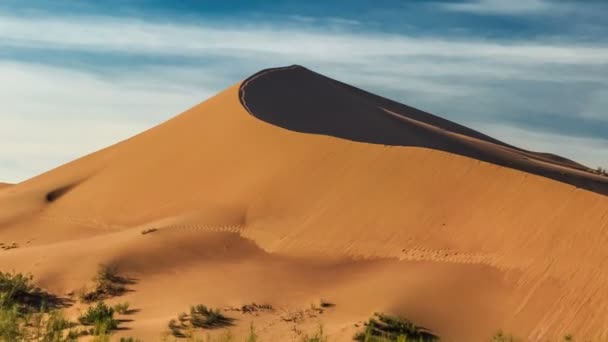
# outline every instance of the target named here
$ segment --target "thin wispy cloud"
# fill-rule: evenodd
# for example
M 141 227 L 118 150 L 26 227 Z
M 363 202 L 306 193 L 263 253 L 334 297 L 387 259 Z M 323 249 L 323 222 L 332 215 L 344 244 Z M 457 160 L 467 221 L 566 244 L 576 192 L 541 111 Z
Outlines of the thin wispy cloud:
M 69 16 L 45 13 L 28 16 L 5 13 L 0 15 L 0 94 L 3 104 L 1 137 L 1 144 L 12 148 L 0 151 L 0 180 L 19 181 L 97 149 L 109 145 L 165 120 L 263 68 L 299 63 L 321 73 L 476 128 L 523 147 L 557 153 L 593 165 L 603 163 L 608 135 L 601 133 L 608 130 L 608 117 L 603 111 L 608 85 L 608 46 L 600 44 L 581 44 L 565 39 L 529 39 L 493 40 L 476 37 L 455 39 L 432 35 L 383 33 L 379 31 L 352 32 L 349 28 L 364 26 L 360 21 L 333 17 L 318 18 L 294 15 L 285 17 L 288 22 L 211 21 L 147 20 L 133 17 Z M 563 139 L 568 139 L 569 149 L 563 149 Z
M 451 11 L 460 12 L 464 12 L 480 14 L 498 14 L 515 15 L 530 14 L 545 13 L 559 9 L 560 5 L 547 0 L 472 0 L 470 1 L 451 3 L 442 3 L 441 8 Z
M 315 60 L 343 60 L 347 62 L 368 62 L 367 58 L 382 56 L 397 58 L 416 57 L 473 58 L 516 63 L 606 64 L 608 59 L 608 47 L 569 44 L 534 42 L 511 42 L 499 43 L 480 40 L 460 40 L 433 38 L 421 38 L 383 34 L 355 34 L 320 31 L 311 28 L 283 29 L 270 25 L 255 25 L 237 24 L 223 26 L 152 23 L 134 19 L 118 19 L 99 17 L 76 18 L 66 17 L 14 17 L 0 16 L 0 40 L 3 46 L 67 50 L 149 54 L 176 56 L 231 56 L 254 57 L 266 54 L 282 55 L 296 59 Z

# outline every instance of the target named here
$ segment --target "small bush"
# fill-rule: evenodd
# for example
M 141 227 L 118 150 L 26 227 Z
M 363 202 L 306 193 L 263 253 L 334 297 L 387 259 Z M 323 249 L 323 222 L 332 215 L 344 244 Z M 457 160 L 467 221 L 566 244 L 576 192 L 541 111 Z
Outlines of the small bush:
M 19 313 L 16 305 L 10 307 L 0 307 L 0 341 L 18 341 L 24 335 L 21 329 L 20 318 Z
M 79 322 L 86 326 L 93 326 L 90 332 L 94 335 L 103 335 L 111 331 L 116 329 L 118 326 L 118 321 L 114 319 L 114 309 L 108 306 L 103 302 L 99 302 L 95 307 L 89 307 L 87 311 L 83 315 L 79 317 Z
M 185 337 L 185 336 L 181 330 L 182 329 L 182 325 L 177 323 L 178 322 L 174 319 L 171 319 L 168 324 L 169 331 L 170 331 L 173 336 L 178 337 Z
M 43 342 L 77 341 L 77 335 L 74 331 L 70 331 L 64 339 L 64 331 L 72 327 L 72 323 L 67 320 L 60 311 L 51 311 L 48 315 L 44 332 Z
M 7 308 L 17 304 L 27 304 L 40 293 L 40 289 L 34 286 L 32 282 L 33 277 L 31 275 L 27 275 L 20 273 L 8 273 L 0 272 L 0 306 Z
M 513 337 L 513 336 L 509 334 L 505 334 L 503 331 L 499 330 L 500 331 L 497 331 L 495 335 L 492 337 L 491 342 L 517 342 L 518 340 Z
M 124 303 L 119 303 L 115 304 L 113 308 L 115 312 L 121 315 L 125 315 L 129 313 L 130 312 L 129 307 L 130 309 L 130 304 L 127 302 L 122 302 Z
M 203 305 L 192 306 L 190 312 L 190 318 L 192 326 L 198 328 L 204 328 L 209 329 L 231 325 L 232 320 L 220 313 L 218 309 L 213 309 L 209 308 Z
M 391 341 L 399 341 L 405 339 L 405 341 L 412 339 L 422 342 L 428 342 L 439 341 L 438 337 L 426 329 L 418 326 L 406 319 L 379 313 L 375 313 L 373 318 L 370 319 L 366 324 L 366 330 L 363 332 L 356 335 L 354 339 L 358 341 L 368 342 Z
M 80 295 L 80 299 L 84 302 L 89 303 L 117 296 L 124 294 L 127 290 L 125 285 L 132 283 L 132 281 L 119 275 L 116 266 L 100 265 L 94 278 L 95 284 L 94 290 L 89 292 L 84 292 Z
M 143 342 L 142 340 L 133 338 L 134 337 L 121 337 L 119 341 L 120 342 Z

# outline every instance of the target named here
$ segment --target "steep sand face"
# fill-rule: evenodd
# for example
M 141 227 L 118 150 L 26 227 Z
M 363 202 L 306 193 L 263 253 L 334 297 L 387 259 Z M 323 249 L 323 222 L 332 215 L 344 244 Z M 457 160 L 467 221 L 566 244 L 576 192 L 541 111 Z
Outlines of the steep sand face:
M 298 65 L 289 67 L 264 70 L 246 79 L 240 90 L 240 101 L 252 115 L 275 125 L 299 132 L 322 134 L 358 141 L 387 145 L 422 147 L 449 152 L 540 175 L 603 194 L 608 194 L 608 179 L 590 173 L 588 168 L 565 158 L 545 153 L 530 152 L 507 144 L 465 127 L 433 115 L 366 92 L 318 74 Z
M 447 340 L 483 340 L 500 328 L 531 339 L 563 337 L 568 332 L 580 337 L 605 337 L 608 333 L 608 297 L 602 293 L 608 282 L 606 241 L 608 237 L 608 199 L 599 193 L 605 181 L 582 172 L 575 162 L 528 157 L 538 167 L 561 170 L 572 179 L 583 179 L 594 186 L 595 193 L 536 174 L 524 172 L 433 147 L 371 144 L 324 135 L 293 132 L 250 115 L 240 102 L 240 83 L 169 121 L 128 140 L 27 181 L 0 191 L 0 241 L 16 241 L 21 248 L 0 252 L 0 268 L 32 272 L 45 288 L 65 294 L 87 284 L 99 263 L 112 263 L 137 279 L 132 292 L 122 298 L 140 309 L 126 334 L 154 340 L 170 319 L 193 304 L 202 303 L 220 307 L 266 301 L 279 309 L 276 313 L 255 317 L 237 314 L 237 332 L 244 332 L 253 320 L 264 340 L 278 340 L 284 336 L 297 337 L 297 329 L 308 331 L 320 321 L 337 341 L 349 341 L 357 329 L 353 324 L 369 317 L 375 311 L 397 312 L 439 333 Z M 425 122 L 418 135 L 422 141 L 461 141 L 459 146 L 497 153 L 503 161 L 513 148 L 457 127 L 451 130 L 440 122 Z M 314 315 L 294 324 L 283 316 L 303 311 L 322 297 L 338 304 L 323 315 Z M 143 236 L 140 231 L 151 228 L 158 230 Z M 398 108 L 386 109 L 401 117 Z

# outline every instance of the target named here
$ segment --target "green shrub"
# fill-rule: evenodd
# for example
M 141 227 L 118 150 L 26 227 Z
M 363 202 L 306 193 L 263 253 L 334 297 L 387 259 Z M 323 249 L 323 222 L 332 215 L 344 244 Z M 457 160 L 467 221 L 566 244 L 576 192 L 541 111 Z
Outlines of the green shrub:
M 190 312 L 190 318 L 192 326 L 198 328 L 204 328 L 208 329 L 226 326 L 231 325 L 232 320 L 220 313 L 218 309 L 213 309 L 209 308 L 203 305 L 192 306 Z
M 103 335 L 111 331 L 116 329 L 118 326 L 118 321 L 114 319 L 114 309 L 108 306 L 103 302 L 98 302 L 96 306 L 87 308 L 88 309 L 83 315 L 79 317 L 79 322 L 86 326 L 93 326 L 90 332 L 94 335 Z
M 0 306 L 5 307 L 11 307 L 15 304 L 28 304 L 34 296 L 40 293 L 40 290 L 32 284 L 33 277 L 30 275 L 25 275 L 21 273 L 8 273 L 0 272 Z
M 496 332 L 496 334 L 492 337 L 491 341 L 494 342 L 515 342 L 517 341 L 513 336 L 509 334 L 506 334 L 502 331 L 500 330 Z
M 426 329 L 418 326 L 406 319 L 379 313 L 375 313 L 373 317 L 366 323 L 366 328 L 364 332 L 355 335 L 354 340 L 365 342 L 396 341 L 402 341 L 412 340 L 424 342 L 439 341 L 438 337 Z
M 101 264 L 98 268 L 96 275 L 94 278 L 95 286 L 93 291 L 87 292 L 85 291 L 80 297 L 82 301 L 88 303 L 121 295 L 125 293 L 127 289 L 125 285 L 132 282 L 128 279 L 119 275 L 117 267 L 114 266 Z
M 123 337 L 121 338 L 120 338 L 119 342 L 143 342 L 142 340 L 133 338 L 134 337 Z
M 72 325 L 64 316 L 61 312 L 56 310 L 49 313 L 46 321 L 46 325 L 44 329 L 44 334 L 42 340 L 44 342 L 76 341 L 77 337 L 74 331 L 68 332 L 67 337 L 64 338 L 64 331 L 72 327 Z
M 181 329 L 182 329 L 182 325 L 177 323 L 178 322 L 174 319 L 171 319 L 168 324 L 169 331 L 170 331 L 173 336 L 178 337 L 185 337 Z
M 0 341 L 18 341 L 24 335 L 21 329 L 20 318 L 17 306 L 13 305 L 14 306 L 8 307 L 4 306 L 0 308 Z
M 129 309 L 130 305 L 128 302 L 124 302 L 122 303 L 118 303 L 114 305 L 114 311 L 119 314 L 124 315 L 129 313 Z

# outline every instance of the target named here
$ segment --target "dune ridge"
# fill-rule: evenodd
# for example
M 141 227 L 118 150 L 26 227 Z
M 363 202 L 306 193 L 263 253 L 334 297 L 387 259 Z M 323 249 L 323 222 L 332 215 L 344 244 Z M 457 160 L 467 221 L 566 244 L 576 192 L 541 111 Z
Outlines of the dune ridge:
M 401 314 L 437 332 L 447 341 L 482 341 L 500 328 L 530 340 L 562 337 L 570 332 L 578 338 L 608 337 L 608 297 L 601 293 L 608 284 L 606 241 L 608 237 L 608 197 L 603 195 L 605 180 L 586 173 L 583 166 L 567 160 L 522 151 L 463 127 L 331 81 L 298 66 L 250 77 L 174 118 L 132 138 L 0 191 L 0 241 L 16 241 L 20 248 L 0 252 L 0 268 L 33 273 L 44 287 L 64 295 L 88 283 L 98 263 L 111 263 L 138 280 L 133 292 L 121 297 L 141 309 L 128 325 L 130 334 L 154 341 L 172 316 L 199 302 L 219 307 L 268 302 L 281 310 L 255 320 L 265 341 L 294 335 L 294 325 L 281 319 L 283 314 L 297 312 L 322 297 L 337 303 L 326 315 L 301 321 L 298 329 L 313 329 L 320 320 L 334 341 L 350 341 L 357 328 L 353 326 L 378 310 Z M 325 104 L 331 109 L 321 113 L 335 119 L 328 130 L 313 109 Z M 354 124 L 345 122 L 344 98 L 353 102 Z M 248 330 L 250 317 L 239 316 L 236 332 Z M 393 145 L 377 135 L 388 122 L 397 127 L 386 132 Z M 528 159 L 503 167 L 500 162 L 524 156 Z M 294 92 L 279 91 L 288 83 Z M 297 92 L 308 91 L 305 103 Z
M 249 113 L 260 119 L 281 127 L 300 132 L 322 134 L 358 141 L 387 145 L 425 147 L 465 156 L 547 177 L 606 195 L 608 191 L 608 178 L 594 175 L 589 168 L 568 159 L 550 154 L 527 151 L 505 143 L 463 126 L 417 109 L 380 97 L 313 72 L 301 66 L 294 66 L 262 70 L 245 80 L 240 90 L 240 101 Z

